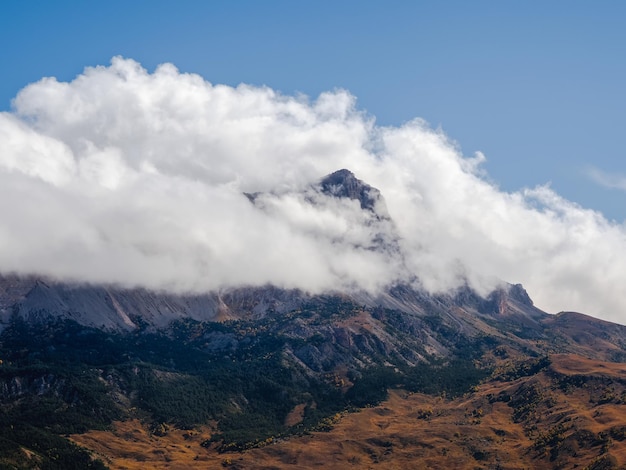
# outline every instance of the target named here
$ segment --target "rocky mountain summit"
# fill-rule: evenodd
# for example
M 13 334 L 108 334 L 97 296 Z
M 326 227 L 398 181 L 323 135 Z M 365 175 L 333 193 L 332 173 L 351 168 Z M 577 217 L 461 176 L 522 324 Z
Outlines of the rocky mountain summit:
M 380 204 L 384 205 L 380 191 L 373 187 L 356 178 L 352 172 L 346 169 L 341 169 L 323 178 L 319 184 L 322 193 L 339 198 L 346 198 L 359 201 L 361 209 L 376 212 L 380 211 Z

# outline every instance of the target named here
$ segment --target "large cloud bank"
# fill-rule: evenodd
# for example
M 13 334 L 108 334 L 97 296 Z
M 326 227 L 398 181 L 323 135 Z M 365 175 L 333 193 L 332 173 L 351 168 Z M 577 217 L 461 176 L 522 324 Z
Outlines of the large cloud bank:
M 355 98 L 343 90 L 325 93 L 314 99 L 284 96 L 268 88 L 212 85 L 198 75 L 182 74 L 168 63 L 149 73 L 134 61 L 115 57 L 109 67 L 89 68 L 69 84 L 48 77 L 23 89 L 14 100 L 14 112 L 0 114 L 0 271 L 7 273 L 36 273 L 63 279 L 113 283 L 179 291 L 204 291 L 244 284 L 295 287 L 313 292 L 357 288 L 374 291 L 395 282 L 413 282 L 430 291 L 444 291 L 468 282 L 484 294 L 501 279 L 524 284 L 539 307 L 552 311 L 574 309 L 626 324 L 626 229 L 555 194 L 548 186 L 511 193 L 503 192 L 486 178 L 481 169 L 482 154 L 466 159 L 446 136 L 418 120 L 399 127 L 377 127 L 371 118 L 355 108 Z M 311 194 L 310 187 L 324 175 L 348 167 L 361 179 L 381 191 L 394 224 L 376 223 L 353 201 Z M 371 249 L 382 233 L 398 242 L 401 251 Z M 262 204 L 252 204 L 243 193 L 261 192 Z

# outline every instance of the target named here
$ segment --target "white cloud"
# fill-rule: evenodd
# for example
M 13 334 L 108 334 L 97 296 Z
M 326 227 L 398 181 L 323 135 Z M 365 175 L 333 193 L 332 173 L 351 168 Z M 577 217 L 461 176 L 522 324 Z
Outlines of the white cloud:
M 588 176 L 594 181 L 602 186 L 611 189 L 618 189 L 626 191 L 626 176 L 619 174 L 612 174 L 593 167 L 589 167 L 587 171 Z
M 47 78 L 26 87 L 16 96 L 13 113 L 0 113 L 0 265 L 4 272 L 39 273 L 61 278 L 145 286 L 151 288 L 201 291 L 239 284 L 273 284 L 319 292 L 334 288 L 361 288 L 373 290 L 416 275 L 424 287 L 435 292 L 460 285 L 466 279 L 484 294 L 501 279 L 524 284 L 539 307 L 552 311 L 574 309 L 626 324 L 626 301 L 621 293 L 626 279 L 626 228 L 560 197 L 547 186 L 506 194 L 488 181 L 481 166 L 485 156 L 465 158 L 445 135 L 416 120 L 400 127 L 380 127 L 356 108 L 354 97 L 342 90 L 322 94 L 315 100 L 284 96 L 268 88 L 215 86 L 198 76 L 180 73 L 168 63 L 149 73 L 134 61 L 115 57 L 109 67 L 89 68 L 69 84 Z M 394 225 L 363 212 L 355 201 L 338 200 L 310 190 L 322 176 L 345 167 L 382 192 L 397 232 L 402 256 L 395 250 L 372 250 L 378 238 L 395 239 Z M 262 192 L 254 206 L 243 192 Z

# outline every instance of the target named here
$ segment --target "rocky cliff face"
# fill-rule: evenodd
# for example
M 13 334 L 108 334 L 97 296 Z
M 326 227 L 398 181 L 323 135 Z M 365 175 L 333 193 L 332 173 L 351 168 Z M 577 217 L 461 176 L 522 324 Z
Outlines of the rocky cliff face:
M 82 325 L 108 330 L 129 331 L 144 327 L 163 328 L 175 319 L 190 318 L 202 321 L 210 321 L 219 319 L 222 312 L 222 306 L 218 294 L 196 295 L 187 296 L 153 292 L 141 289 L 125 289 L 108 286 L 95 286 L 82 284 L 64 283 L 34 278 L 22 279 L 12 276 L 0 277 L 0 300 L 2 324 L 6 325 L 12 315 L 17 315 L 30 322 L 42 322 L 61 319 L 73 320 Z
M 338 198 L 345 198 L 358 201 L 360 205 L 361 209 L 373 212 L 382 217 L 388 217 L 385 203 L 379 190 L 371 186 L 356 178 L 352 172 L 346 169 L 341 169 L 327 176 L 320 181 L 319 185 L 321 193 Z
M 354 367 L 388 360 L 409 364 L 431 357 L 444 357 L 455 354 L 458 344 L 487 336 L 516 351 L 555 352 L 572 352 L 603 360 L 618 360 L 626 356 L 626 327 L 603 322 L 581 314 L 567 313 L 552 316 L 536 308 L 523 288 L 518 285 L 504 285 L 484 298 L 467 288 L 446 295 L 432 296 L 405 286 L 398 286 L 378 296 L 367 294 L 313 296 L 297 290 L 284 290 L 273 287 L 232 289 L 224 292 L 199 295 L 178 295 L 135 289 L 56 283 L 33 278 L 1 277 L 0 282 L 0 301 L 3 328 L 16 316 L 30 323 L 44 323 L 66 320 L 107 331 L 130 333 L 168 331 L 173 322 L 187 320 L 210 322 L 236 321 L 262 324 L 274 334 L 300 341 L 302 346 L 288 348 L 288 354 L 314 372 L 328 372 L 340 367 Z M 207 348 L 219 349 L 224 338 L 211 337 L 207 342 Z M 342 306 L 336 313 L 331 305 Z

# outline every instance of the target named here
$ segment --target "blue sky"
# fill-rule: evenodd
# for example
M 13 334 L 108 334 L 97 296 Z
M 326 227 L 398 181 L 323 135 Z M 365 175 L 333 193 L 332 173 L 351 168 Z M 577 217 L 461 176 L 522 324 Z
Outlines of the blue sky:
M 300 92 L 313 97 L 326 90 L 345 88 L 358 98 L 358 106 L 377 118 L 378 125 L 398 125 L 417 116 L 442 129 L 459 144 L 467 156 L 478 150 L 487 156 L 485 168 L 490 177 L 506 191 L 549 182 L 559 194 L 586 207 L 602 211 L 609 218 L 621 222 L 626 218 L 624 190 L 607 187 L 624 185 L 619 176 L 626 173 L 626 161 L 622 135 L 626 117 L 626 27 L 626 3 L 615 1 L 443 2 L 373 1 L 216 1 L 208 2 L 118 1 L 96 2 L 71 1 L 39 2 L 4 1 L 0 6 L 0 63 L 3 71 L 0 83 L 0 109 L 8 110 L 11 100 L 22 87 L 47 75 L 69 81 L 87 66 L 107 65 L 115 54 L 135 59 L 150 71 L 161 62 L 173 62 L 181 71 L 198 73 L 213 83 L 267 85 L 286 94 Z
M 70 81 L 87 66 L 107 65 L 116 54 L 136 60 L 149 70 L 164 62 L 172 62 L 183 72 L 196 72 L 212 83 L 266 85 L 287 94 L 303 93 L 315 98 L 322 91 L 343 87 L 357 97 L 359 107 L 375 117 L 379 125 L 397 125 L 420 116 L 458 142 L 466 156 L 480 150 L 488 157 L 484 167 L 489 177 L 507 191 L 548 183 L 565 198 L 601 212 L 620 223 L 626 218 L 622 175 L 626 175 L 623 129 L 626 122 L 626 63 L 624 59 L 626 3 L 615 1 L 490 2 L 328 1 L 187 1 L 27 2 L 10 0 L 0 3 L 0 62 L 3 73 L 0 82 L 0 110 L 9 110 L 11 100 L 22 87 L 47 75 Z

